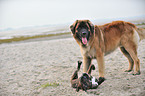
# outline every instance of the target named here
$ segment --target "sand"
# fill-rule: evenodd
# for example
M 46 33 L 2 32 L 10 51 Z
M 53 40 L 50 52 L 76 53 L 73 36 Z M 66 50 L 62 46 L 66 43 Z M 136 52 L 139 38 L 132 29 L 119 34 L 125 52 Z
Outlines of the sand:
M 123 72 L 128 68 L 128 62 L 125 56 L 121 53 L 119 49 L 116 50 L 112 53 L 106 56 L 105 57 L 105 70 L 106 74 L 105 76 L 107 80 L 98 87 L 98 89 L 88 90 L 87 92 L 81 91 L 77 92 L 71 87 L 70 80 L 72 73 L 75 71 L 78 60 L 82 60 L 79 47 L 75 41 L 72 37 L 70 38 L 58 39 L 44 40 L 29 42 L 21 42 L 5 44 L 0 44 L 0 96 L 93 96 L 97 95 L 102 96 L 145 96 L 145 40 L 141 41 L 139 45 L 138 52 L 138 56 L 140 60 L 141 64 L 141 75 L 134 76 L 130 73 Z M 96 60 L 92 60 L 96 67 L 96 70 L 91 73 L 98 78 L 98 68 Z M 80 76 L 82 73 L 82 66 L 81 68 L 81 72 L 78 72 Z M 49 83 L 51 85 L 46 85 Z

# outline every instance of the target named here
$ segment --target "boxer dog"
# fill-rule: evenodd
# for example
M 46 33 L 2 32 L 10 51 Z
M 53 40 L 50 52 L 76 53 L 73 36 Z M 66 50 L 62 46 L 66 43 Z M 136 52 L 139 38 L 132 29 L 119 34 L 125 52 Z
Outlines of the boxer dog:
M 105 79 L 100 78 L 102 79 L 99 78 L 99 81 L 94 77 L 91 76 L 91 71 L 94 70 L 95 70 L 95 66 L 94 65 L 90 65 L 89 69 L 88 69 L 87 73 L 83 73 L 81 77 L 78 78 L 78 72 L 80 69 L 80 67 L 82 63 L 81 61 L 78 61 L 78 64 L 77 69 L 73 74 L 71 78 L 71 85 L 74 89 L 75 87 L 77 92 L 81 89 L 84 91 L 87 91 L 89 89 L 95 89 L 103 82 L 104 82 Z

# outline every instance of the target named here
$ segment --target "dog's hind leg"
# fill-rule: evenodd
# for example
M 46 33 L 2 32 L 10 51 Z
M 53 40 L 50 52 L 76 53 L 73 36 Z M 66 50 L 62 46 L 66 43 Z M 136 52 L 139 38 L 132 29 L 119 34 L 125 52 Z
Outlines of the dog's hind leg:
M 135 67 L 133 75 L 139 75 L 140 73 L 140 61 L 137 56 L 137 50 L 140 38 L 139 37 L 138 32 L 137 34 L 136 30 L 131 30 L 133 31 L 128 32 L 130 31 L 126 31 L 126 35 L 123 36 L 122 39 L 121 43 L 122 45 L 129 54 L 134 62 Z
M 140 73 L 140 61 L 137 56 L 137 47 L 135 43 L 131 41 L 128 41 L 127 43 L 123 45 L 125 49 L 130 55 L 134 62 L 135 66 L 134 72 L 133 75 L 139 75 Z
M 129 53 L 128 53 L 124 47 L 120 47 L 120 49 L 122 52 L 127 58 L 129 62 L 129 67 L 126 71 L 125 69 L 125 72 L 129 72 L 133 70 L 134 64 L 134 62 L 132 58 Z

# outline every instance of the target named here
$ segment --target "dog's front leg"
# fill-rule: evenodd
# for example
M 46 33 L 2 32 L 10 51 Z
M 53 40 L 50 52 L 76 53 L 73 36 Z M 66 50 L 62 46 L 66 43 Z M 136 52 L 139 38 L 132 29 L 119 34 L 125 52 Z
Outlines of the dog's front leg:
M 92 60 L 91 58 L 84 56 L 83 57 L 83 72 L 85 72 L 85 74 L 88 70 Z
M 99 77 L 103 77 L 104 78 L 105 71 L 104 68 L 105 70 L 104 61 L 104 53 L 102 52 L 97 52 L 97 57 L 96 57 L 98 65 L 99 75 Z

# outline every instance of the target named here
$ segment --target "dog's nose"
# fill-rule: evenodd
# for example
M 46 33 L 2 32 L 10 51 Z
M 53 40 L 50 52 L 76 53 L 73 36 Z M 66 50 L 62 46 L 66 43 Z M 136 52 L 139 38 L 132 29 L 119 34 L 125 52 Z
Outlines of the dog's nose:
M 82 32 L 82 35 L 86 36 L 84 35 L 88 34 L 86 32 Z

